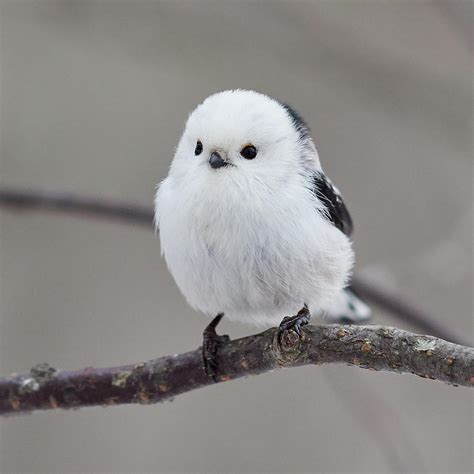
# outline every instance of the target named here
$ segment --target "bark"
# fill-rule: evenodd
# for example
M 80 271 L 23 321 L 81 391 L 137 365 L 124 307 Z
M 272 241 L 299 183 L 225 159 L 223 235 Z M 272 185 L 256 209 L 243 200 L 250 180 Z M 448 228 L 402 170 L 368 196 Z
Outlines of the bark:
M 301 338 L 293 331 L 284 332 L 280 338 L 276 327 L 262 333 L 227 342 L 220 347 L 218 354 L 217 383 L 266 372 L 279 368 L 332 363 L 342 363 L 368 369 L 414 374 L 427 379 L 439 380 L 454 385 L 472 387 L 474 383 L 474 349 L 450 343 L 438 338 L 413 334 L 396 328 L 379 326 L 324 325 L 303 327 Z M 77 371 L 58 371 L 45 364 L 37 365 L 28 373 L 0 379 L 0 414 L 23 413 L 34 410 L 65 409 L 100 405 L 104 406 L 134 403 L 147 404 L 160 402 L 176 396 L 215 383 L 203 372 L 201 348 L 187 353 L 114 368 L 87 368 Z

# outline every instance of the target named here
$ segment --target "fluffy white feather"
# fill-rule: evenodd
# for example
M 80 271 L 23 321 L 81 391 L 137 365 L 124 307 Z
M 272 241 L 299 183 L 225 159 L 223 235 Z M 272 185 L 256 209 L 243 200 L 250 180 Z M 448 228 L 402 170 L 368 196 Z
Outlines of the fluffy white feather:
M 348 281 L 353 263 L 353 253 L 350 240 L 325 217 L 323 204 L 312 190 L 311 175 L 321 169 L 317 152 L 312 141 L 303 140 L 286 108 L 271 98 L 253 91 L 235 90 L 213 94 L 194 110 L 189 117 L 167 177 L 160 185 L 155 198 L 156 224 L 159 228 L 162 253 L 178 286 L 192 307 L 209 315 L 224 312 L 227 318 L 262 325 L 278 324 L 284 315 L 293 315 L 306 303 L 314 316 L 327 310 Z M 209 156 L 215 150 L 231 165 L 214 170 L 209 164 Z M 256 159 L 247 160 L 240 155 L 241 148 L 248 144 L 254 145 L 258 152 Z M 196 157 L 194 152 L 197 140 L 202 142 L 204 151 Z

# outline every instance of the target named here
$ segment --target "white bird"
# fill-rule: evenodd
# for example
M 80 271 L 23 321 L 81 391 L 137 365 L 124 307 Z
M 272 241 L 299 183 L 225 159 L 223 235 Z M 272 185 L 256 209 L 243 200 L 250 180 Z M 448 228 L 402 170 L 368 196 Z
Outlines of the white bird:
M 296 315 L 283 319 L 281 329 L 300 331 L 300 326 L 309 322 L 309 313 L 334 320 L 361 321 L 370 317 L 370 309 L 347 287 L 355 258 L 351 243 L 352 221 L 340 194 L 323 172 L 317 151 L 307 125 L 292 108 L 260 93 L 244 90 L 229 90 L 211 95 L 190 114 L 166 179 L 159 185 L 155 200 L 155 221 L 160 233 L 161 249 L 169 269 L 182 293 L 193 308 L 207 314 L 218 315 L 205 331 L 205 371 L 214 376 L 215 363 L 212 359 L 217 347 L 215 327 L 224 313 L 228 319 L 265 326 L 278 324 L 284 314 Z

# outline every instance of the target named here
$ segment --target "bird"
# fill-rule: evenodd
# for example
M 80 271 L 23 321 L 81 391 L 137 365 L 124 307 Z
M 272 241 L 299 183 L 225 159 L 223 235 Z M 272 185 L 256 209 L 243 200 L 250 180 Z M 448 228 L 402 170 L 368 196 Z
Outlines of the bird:
M 332 321 L 361 323 L 370 317 L 371 310 L 349 285 L 354 263 L 354 252 L 351 239 L 353 222 L 342 196 L 323 170 L 310 128 L 298 112 L 288 104 L 252 90 L 234 89 L 215 93 L 208 97 L 192 111 L 188 118 L 166 178 L 158 185 L 155 197 L 155 224 L 160 236 L 161 252 L 176 283 L 189 304 L 196 310 L 215 317 L 203 332 L 203 366 L 206 373 L 216 381 L 218 347 L 229 337 L 217 335 L 216 328 L 222 318 L 265 327 L 279 324 L 279 332 L 292 330 L 301 336 L 301 328 L 309 323 L 311 315 Z

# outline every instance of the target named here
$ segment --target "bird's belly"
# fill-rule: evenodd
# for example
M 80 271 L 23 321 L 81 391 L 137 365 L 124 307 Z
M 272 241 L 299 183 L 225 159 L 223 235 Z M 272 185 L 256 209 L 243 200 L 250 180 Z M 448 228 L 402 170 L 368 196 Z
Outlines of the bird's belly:
M 318 230 L 319 221 L 310 226 L 293 221 L 274 223 L 265 218 L 240 220 L 231 215 L 219 216 L 211 215 L 206 219 L 204 215 L 174 217 L 172 225 L 162 221 L 161 230 L 162 246 L 169 268 L 182 292 L 193 307 L 207 314 L 225 313 L 227 318 L 261 324 L 276 324 L 284 315 L 293 314 L 306 302 L 314 312 L 324 307 L 337 291 L 343 287 L 349 274 L 352 261 L 350 244 L 347 238 L 336 229 L 329 225 Z

